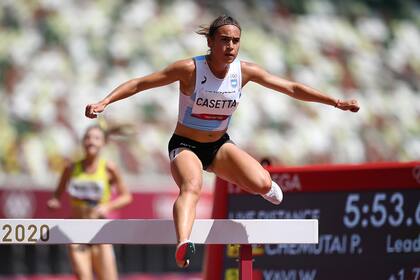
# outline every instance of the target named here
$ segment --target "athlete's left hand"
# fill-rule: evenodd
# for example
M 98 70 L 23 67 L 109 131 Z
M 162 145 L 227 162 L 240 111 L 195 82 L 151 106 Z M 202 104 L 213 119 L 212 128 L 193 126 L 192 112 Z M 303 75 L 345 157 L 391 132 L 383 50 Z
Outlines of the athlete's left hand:
M 338 100 L 336 106 L 338 108 L 345 111 L 349 110 L 352 112 L 358 112 L 360 108 L 359 104 L 358 104 L 357 100 L 353 99 L 349 100 Z
M 99 204 L 101 205 L 97 205 L 92 211 L 92 218 L 105 218 L 108 214 L 110 211 L 110 209 L 107 204 Z

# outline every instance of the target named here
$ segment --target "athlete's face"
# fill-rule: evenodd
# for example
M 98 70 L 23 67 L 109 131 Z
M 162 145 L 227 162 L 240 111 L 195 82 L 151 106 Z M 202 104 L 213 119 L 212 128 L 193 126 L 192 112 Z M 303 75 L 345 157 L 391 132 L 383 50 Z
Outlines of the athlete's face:
M 85 152 L 87 156 L 96 156 L 104 145 L 105 141 L 105 137 L 104 132 L 100 129 L 95 127 L 88 129 L 88 130 L 84 136 L 83 141 L 83 145 Z
M 215 33 L 213 37 L 208 37 L 208 45 L 211 50 L 211 56 L 218 61 L 225 63 L 232 63 L 236 57 L 237 57 L 240 45 L 240 37 L 241 33 L 240 29 L 236 26 L 232 25 L 225 25 L 218 28 Z

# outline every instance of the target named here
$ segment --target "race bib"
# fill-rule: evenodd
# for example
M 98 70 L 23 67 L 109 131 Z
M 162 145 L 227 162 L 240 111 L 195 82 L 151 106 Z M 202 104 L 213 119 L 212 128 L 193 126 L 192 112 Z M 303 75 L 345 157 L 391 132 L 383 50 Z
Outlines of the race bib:
M 100 182 L 84 180 L 72 180 L 69 187 L 68 191 L 71 197 L 73 197 L 79 199 L 99 200 L 102 198 L 104 190 L 104 185 Z

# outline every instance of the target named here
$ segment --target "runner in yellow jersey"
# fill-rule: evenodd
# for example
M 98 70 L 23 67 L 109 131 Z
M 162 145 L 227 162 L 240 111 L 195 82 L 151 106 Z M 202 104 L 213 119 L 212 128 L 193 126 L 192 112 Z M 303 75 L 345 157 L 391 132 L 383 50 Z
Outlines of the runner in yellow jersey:
M 101 148 L 106 144 L 106 133 L 98 126 L 91 126 L 87 130 L 83 138 L 83 146 L 85 153 L 85 157 L 78 161 L 68 164 L 65 168 L 52 198 L 47 202 L 47 206 L 51 209 L 61 208 L 60 197 L 66 189 L 70 195 L 71 203 L 71 218 L 79 219 L 102 218 L 106 218 L 108 213 L 114 210 L 122 207 L 130 203 L 132 199 L 131 195 L 123 181 L 120 172 L 115 164 L 100 157 Z M 117 269 L 113 249 L 111 244 L 90 245 L 78 244 L 73 244 L 69 246 L 69 251 L 73 269 L 77 278 L 82 280 L 93 279 L 105 279 L 118 279 Z M 115 187 L 117 192 L 117 196 L 111 200 L 111 186 Z

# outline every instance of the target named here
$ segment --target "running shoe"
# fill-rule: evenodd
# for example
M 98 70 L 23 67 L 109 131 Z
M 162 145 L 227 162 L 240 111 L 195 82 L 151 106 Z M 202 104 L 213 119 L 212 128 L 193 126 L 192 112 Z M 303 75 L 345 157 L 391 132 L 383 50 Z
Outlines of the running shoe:
M 272 186 L 271 190 L 267 193 L 265 194 L 261 194 L 262 197 L 272 203 L 276 205 L 279 205 L 283 199 L 283 194 L 281 188 L 275 183 L 273 183 Z
M 194 244 L 189 240 L 187 240 L 182 242 L 177 246 L 175 254 L 176 263 L 180 268 L 184 268 L 188 267 L 190 263 L 190 259 L 191 259 L 195 252 L 195 248 Z

